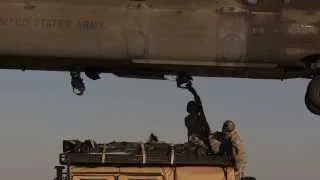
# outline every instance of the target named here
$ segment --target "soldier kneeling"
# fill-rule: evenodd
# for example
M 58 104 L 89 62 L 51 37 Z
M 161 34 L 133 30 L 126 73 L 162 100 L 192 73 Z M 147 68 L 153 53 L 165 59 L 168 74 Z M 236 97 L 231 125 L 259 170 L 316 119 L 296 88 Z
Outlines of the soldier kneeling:
M 237 178 L 239 179 L 244 176 L 244 171 L 246 163 L 246 159 L 245 154 L 244 147 L 239 134 L 236 130 L 236 123 L 230 120 L 226 120 L 223 125 L 222 132 L 216 132 L 210 135 L 209 140 L 210 138 L 210 144 L 212 151 L 216 154 L 229 156 L 233 157 L 235 164 Z

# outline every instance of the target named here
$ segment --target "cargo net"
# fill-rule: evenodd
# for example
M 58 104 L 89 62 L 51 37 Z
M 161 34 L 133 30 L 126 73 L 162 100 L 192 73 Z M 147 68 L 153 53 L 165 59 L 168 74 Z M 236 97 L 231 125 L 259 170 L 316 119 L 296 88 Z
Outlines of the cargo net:
M 63 140 L 63 153 L 60 154 L 60 163 L 64 165 L 88 165 L 92 164 L 101 165 L 124 166 L 135 166 L 139 165 L 154 166 L 152 165 L 158 166 L 189 165 L 196 166 L 194 165 L 209 166 L 233 166 L 233 161 L 231 157 L 211 154 L 199 154 L 198 151 L 201 147 L 190 143 L 178 144 L 173 144 L 157 142 L 156 143 L 150 142 L 145 143 L 135 142 L 112 142 L 104 144 L 99 144 L 91 140 L 80 141 L 78 140 Z

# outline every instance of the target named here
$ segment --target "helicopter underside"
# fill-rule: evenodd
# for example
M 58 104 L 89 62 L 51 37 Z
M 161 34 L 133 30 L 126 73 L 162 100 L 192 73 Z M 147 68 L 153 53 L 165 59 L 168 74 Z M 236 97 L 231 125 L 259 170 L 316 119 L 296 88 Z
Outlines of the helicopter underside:
M 5 69 L 51 71 L 66 71 L 71 73 L 72 80 L 71 85 L 84 92 L 84 85 L 80 74 L 84 72 L 90 79 L 97 80 L 100 73 L 112 73 L 122 77 L 157 79 L 165 79 L 163 75 L 170 75 L 187 74 L 191 76 L 222 77 L 260 79 L 282 79 L 305 78 L 312 79 L 306 91 L 305 104 L 312 113 L 320 115 L 320 27 L 319 10 L 320 4 L 316 1 L 291 2 L 283 1 L 262 1 L 256 6 L 233 0 L 223 1 L 204 0 L 200 1 L 185 0 L 165 1 L 161 0 L 139 1 L 130 0 L 104 1 L 71 0 L 67 1 L 48 0 L 39 2 L 32 2 L 4 0 L 0 5 L 0 69 Z
M 186 73 L 192 76 L 213 77 L 247 78 L 252 79 L 282 79 L 305 78 L 311 78 L 314 72 L 315 71 L 311 71 L 301 64 L 281 64 L 257 62 L 244 62 L 202 61 L 204 62 L 198 61 L 168 60 L 136 59 L 130 60 L 117 60 L 96 58 L 56 57 L 33 56 L 2 55 L 0 58 L 0 69 L 30 70 L 45 71 L 75 71 L 80 72 L 93 71 L 101 73 L 112 73 L 119 76 L 149 79 L 161 79 L 166 75 L 176 75 L 180 73 Z

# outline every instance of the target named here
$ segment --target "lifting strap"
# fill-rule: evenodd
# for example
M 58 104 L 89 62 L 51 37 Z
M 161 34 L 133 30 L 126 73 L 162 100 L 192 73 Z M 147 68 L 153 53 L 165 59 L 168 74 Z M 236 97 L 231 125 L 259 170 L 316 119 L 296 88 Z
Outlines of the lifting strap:
M 142 161 L 143 159 L 143 164 L 147 163 L 146 162 L 146 153 L 144 143 L 141 143 L 142 159 L 143 157 Z
M 171 165 L 175 164 L 174 163 L 175 152 L 174 149 L 174 144 L 171 144 Z
M 106 151 L 105 153 L 106 149 L 106 144 L 103 144 L 103 148 L 102 157 L 102 162 L 104 165 L 106 157 Z

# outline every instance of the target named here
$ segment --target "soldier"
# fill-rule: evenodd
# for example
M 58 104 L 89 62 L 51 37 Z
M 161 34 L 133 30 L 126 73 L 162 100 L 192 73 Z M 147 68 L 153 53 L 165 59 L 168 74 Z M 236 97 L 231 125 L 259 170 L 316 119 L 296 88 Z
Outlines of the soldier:
M 189 114 L 185 119 L 185 124 L 187 128 L 188 132 L 188 141 L 192 144 L 194 144 L 199 145 L 205 149 L 207 153 L 211 148 L 210 147 L 209 139 L 208 139 L 210 132 L 210 128 L 205 116 L 203 109 L 201 100 L 199 96 L 195 90 L 192 86 L 191 83 L 187 83 L 186 88 L 190 92 L 193 94 L 195 100 L 193 101 L 189 101 L 187 105 L 187 111 Z
M 246 163 L 246 156 L 243 144 L 239 134 L 236 130 L 236 125 L 234 121 L 228 120 L 224 122 L 222 130 L 223 135 L 223 139 L 221 143 L 220 150 L 222 152 L 228 155 L 230 155 L 234 157 L 237 175 L 239 179 L 244 176 L 244 171 Z

